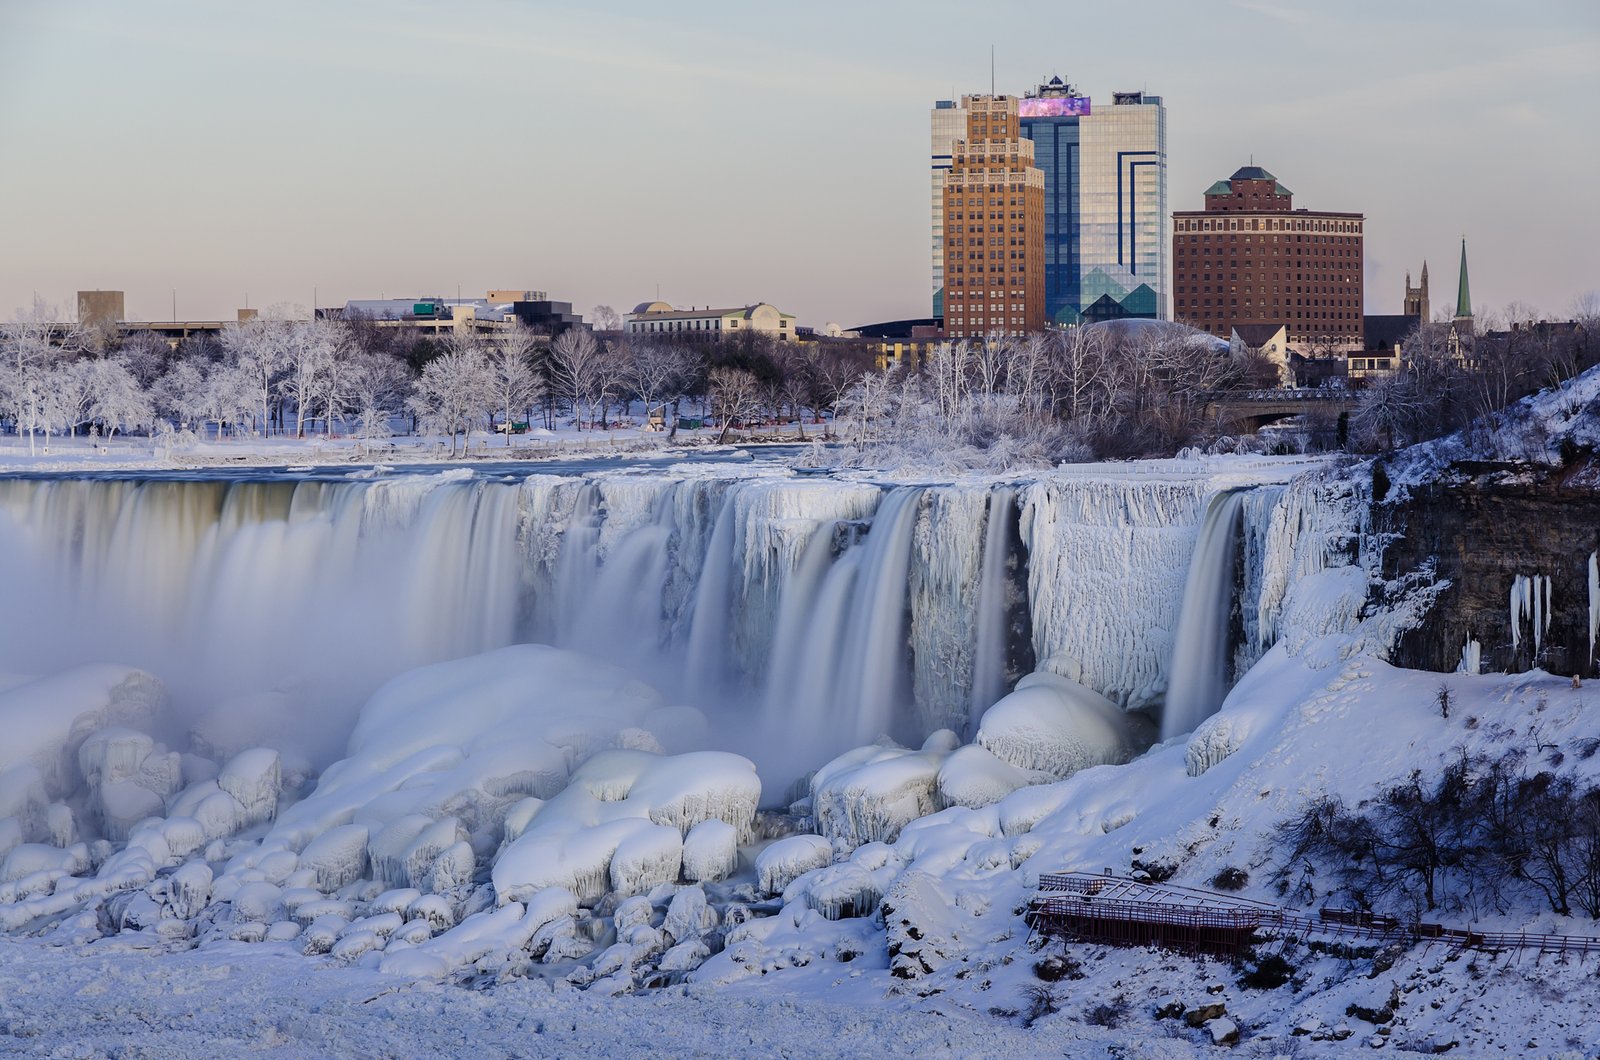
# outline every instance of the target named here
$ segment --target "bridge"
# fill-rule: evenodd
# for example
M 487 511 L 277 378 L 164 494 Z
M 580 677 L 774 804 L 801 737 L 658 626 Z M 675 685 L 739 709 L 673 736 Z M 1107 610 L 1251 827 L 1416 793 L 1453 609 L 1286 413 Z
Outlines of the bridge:
M 1347 390 L 1299 388 L 1228 392 L 1219 392 L 1209 395 L 1205 408 L 1208 417 L 1213 416 L 1228 429 L 1240 433 L 1254 433 L 1266 425 L 1295 416 L 1321 413 L 1333 419 L 1356 408 L 1357 394 Z

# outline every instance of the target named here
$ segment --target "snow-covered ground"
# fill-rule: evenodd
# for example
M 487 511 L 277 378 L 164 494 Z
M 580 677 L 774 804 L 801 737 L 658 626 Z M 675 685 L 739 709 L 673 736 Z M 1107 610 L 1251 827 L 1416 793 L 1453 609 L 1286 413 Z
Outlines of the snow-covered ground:
M 1061 469 L 1032 479 L 887 486 L 862 473 L 831 480 L 724 465 L 500 484 L 463 472 L 337 484 L 181 489 L 126 483 L 9 483 L 8 576 L 34 627 L 11 619 L 8 675 L 0 684 L 0 960 L 0 1047 L 41 1054 L 263 1052 L 847 1055 L 1187 1055 L 1235 1032 L 1244 1055 L 1341 1055 L 1357 1047 L 1473 1055 L 1600 1050 L 1596 959 L 1267 941 L 1257 953 L 1284 959 L 1287 982 L 1252 989 L 1238 967 L 1149 951 L 1036 945 L 1020 915 L 1042 872 L 1170 872 L 1174 882 L 1204 887 L 1225 868 L 1245 877 L 1242 895 L 1278 903 L 1279 824 L 1323 795 L 1357 805 L 1413 772 L 1430 778 L 1468 752 L 1600 782 L 1592 690 L 1549 675 L 1440 675 L 1397 670 L 1383 661 L 1409 611 L 1371 608 L 1359 523 L 1334 475 L 1284 481 L 1313 465 L 1289 461 L 1211 459 Z M 1124 709 L 1155 710 L 1173 680 L 1196 544 L 1220 518 L 1235 526 L 1245 574 L 1232 604 L 1244 642 L 1211 667 L 1245 672 L 1219 711 L 1148 751 L 1149 725 Z M 1595 934 L 1593 921 L 1545 912 L 1528 896 L 1474 909 L 1449 893 L 1437 921 L 1494 930 Z M 1019 657 L 1005 639 L 1027 640 L 1036 672 L 995 703 L 976 675 Z M 181 646 L 248 687 L 221 704 L 190 680 Z M 756 770 L 765 747 L 731 739 L 741 717 L 784 752 Z M 317 722 L 338 738 L 331 754 L 296 739 Z M 1330 884 L 1312 877 L 1292 901 L 1328 901 Z M 158 673 L 88 660 L 105 647 Z M 343 710 L 314 694 L 361 689 Z M 563 648 L 517 642 L 532 628 Z M 896 716 L 881 700 L 913 689 Z

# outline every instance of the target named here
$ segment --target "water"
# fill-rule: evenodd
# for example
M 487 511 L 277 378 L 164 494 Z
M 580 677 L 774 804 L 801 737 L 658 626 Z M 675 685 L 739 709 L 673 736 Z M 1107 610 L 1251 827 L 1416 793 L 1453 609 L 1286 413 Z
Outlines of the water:
M 339 755 L 361 703 L 384 680 L 416 667 L 527 640 L 555 643 L 621 666 L 710 716 L 717 744 L 748 751 L 779 783 L 884 733 L 910 743 L 943 726 L 969 734 L 985 709 L 1008 691 L 1008 625 L 1015 606 L 1026 607 L 1040 660 L 1133 707 L 1170 682 L 1168 723 L 1190 727 L 1219 704 L 1227 686 L 1232 573 L 1238 552 L 1239 491 L 1217 496 L 1202 474 L 1177 481 L 1090 470 L 1029 484 L 898 486 L 785 473 L 768 462 L 669 469 L 639 460 L 600 469 L 585 460 L 580 473 L 500 474 L 288 474 L 270 469 L 0 478 L 0 576 L 11 591 L 0 624 L 0 671 L 41 674 L 86 661 L 118 661 L 152 670 L 173 692 L 173 735 L 300 746 L 320 761 Z
M 1229 687 L 1228 649 L 1240 524 L 1245 495 L 1235 490 L 1212 498 L 1193 550 L 1176 635 L 1161 729 L 1163 740 L 1189 732 L 1221 707 Z

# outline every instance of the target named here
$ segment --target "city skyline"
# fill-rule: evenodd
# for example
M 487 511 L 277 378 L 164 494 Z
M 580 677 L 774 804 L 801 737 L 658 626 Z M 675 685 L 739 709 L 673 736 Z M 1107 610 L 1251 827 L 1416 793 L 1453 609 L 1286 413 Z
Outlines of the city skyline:
M 927 116 L 932 101 L 990 89 L 989 50 L 934 5 L 818 6 L 763 20 L 729 4 L 696 4 L 663 16 L 639 4 L 539 8 L 478 1 L 441 14 L 427 5 L 290 5 L 239 14 L 184 0 L 127 10 L 107 3 L 7 5 L 0 23 L 0 133 L 15 147 L 7 174 L 9 252 L 0 263 L 0 316 L 39 296 L 68 309 L 77 289 L 125 289 L 132 318 L 177 316 L 226 320 L 242 304 L 341 304 L 349 298 L 468 294 L 498 287 L 539 287 L 585 313 L 601 302 L 622 311 L 656 296 L 678 305 L 774 303 L 812 326 L 927 314 Z M 1510 15 L 1490 4 L 1355 5 L 1329 15 L 1308 4 L 1243 1 L 1204 7 L 1156 2 L 1144 11 L 1159 29 L 1134 32 L 1113 13 L 1006 4 L 996 7 L 994 89 L 1017 96 L 1054 73 L 1095 97 L 1132 89 L 1161 94 L 1168 110 L 1169 211 L 1197 210 L 1214 178 L 1253 161 L 1277 174 L 1308 203 L 1367 215 L 1367 312 L 1399 312 L 1406 271 L 1451 260 L 1462 234 L 1471 242 L 1476 303 L 1490 309 L 1521 300 L 1557 317 L 1600 283 L 1600 218 L 1585 184 L 1600 157 L 1592 135 L 1600 86 L 1600 12 L 1582 3 L 1555 3 Z

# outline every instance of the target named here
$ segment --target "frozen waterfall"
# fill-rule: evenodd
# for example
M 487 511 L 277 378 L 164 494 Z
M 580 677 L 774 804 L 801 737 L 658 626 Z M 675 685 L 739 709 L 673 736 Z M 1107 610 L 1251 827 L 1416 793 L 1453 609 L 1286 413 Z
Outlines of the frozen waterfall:
M 1081 682 L 1128 709 L 1153 709 L 1167 697 L 1169 731 L 1186 730 L 1220 703 L 1231 668 L 1245 668 L 1273 638 L 1278 607 L 1313 518 L 1310 495 L 1280 485 L 1305 464 L 1174 462 L 1068 467 L 1024 481 L 897 485 L 730 465 L 488 479 L 461 472 L 339 480 L 124 478 L 41 478 L 0 480 L 0 575 L 11 589 L 0 671 L 35 673 L 108 658 L 155 672 L 173 689 L 177 725 L 223 744 L 287 746 L 298 735 L 313 755 L 338 754 L 358 706 L 380 683 L 406 670 L 519 642 L 555 643 L 617 665 L 712 717 L 715 741 L 773 761 L 787 780 L 839 752 L 886 735 L 913 746 L 936 728 L 970 733 L 977 718 L 1035 665 Z M 1242 601 L 1233 600 L 1235 565 L 1243 566 Z M 1245 611 L 1242 635 L 1230 616 Z
M 1192 731 L 1220 707 L 1229 687 L 1229 635 L 1235 599 L 1235 572 L 1238 555 L 1238 537 L 1245 499 L 1241 493 L 1230 491 L 1211 499 L 1190 560 L 1168 679 L 1168 689 L 1162 713 L 1161 735 L 1164 740 Z

